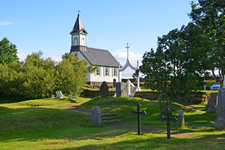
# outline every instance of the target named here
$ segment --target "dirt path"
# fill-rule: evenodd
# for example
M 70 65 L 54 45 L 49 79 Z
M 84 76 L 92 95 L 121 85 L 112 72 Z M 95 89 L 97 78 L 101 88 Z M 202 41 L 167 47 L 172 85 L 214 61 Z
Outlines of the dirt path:
M 83 110 L 78 109 L 78 108 L 80 105 L 81 104 L 78 104 L 74 105 L 70 105 L 66 107 L 70 110 L 72 110 L 82 112 L 87 114 L 91 114 L 91 111 Z
M 190 105 L 186 105 L 185 108 L 190 109 L 198 109 L 195 107 Z

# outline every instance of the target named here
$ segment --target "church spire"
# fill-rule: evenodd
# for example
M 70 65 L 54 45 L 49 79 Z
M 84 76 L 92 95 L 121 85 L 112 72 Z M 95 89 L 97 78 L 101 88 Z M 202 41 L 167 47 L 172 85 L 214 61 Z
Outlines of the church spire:
M 74 26 L 72 32 L 71 30 L 70 34 L 79 33 L 88 34 L 86 30 L 85 30 L 82 22 L 80 18 L 80 15 L 79 12 Z

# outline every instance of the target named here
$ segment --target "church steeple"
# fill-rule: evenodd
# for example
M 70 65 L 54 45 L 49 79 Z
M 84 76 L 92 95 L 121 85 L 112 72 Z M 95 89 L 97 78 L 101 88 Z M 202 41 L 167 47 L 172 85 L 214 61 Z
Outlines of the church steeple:
M 86 30 L 85 30 L 82 22 L 80 18 L 80 15 L 78 14 L 75 24 L 72 31 L 71 30 L 70 34 L 79 33 L 88 34 Z
M 85 29 L 83 24 L 80 18 L 79 12 L 74 26 L 71 32 L 70 31 L 71 37 L 71 48 L 70 52 L 73 53 L 71 52 L 76 52 L 82 50 L 87 50 L 86 43 L 86 37 L 88 33 L 87 32 Z

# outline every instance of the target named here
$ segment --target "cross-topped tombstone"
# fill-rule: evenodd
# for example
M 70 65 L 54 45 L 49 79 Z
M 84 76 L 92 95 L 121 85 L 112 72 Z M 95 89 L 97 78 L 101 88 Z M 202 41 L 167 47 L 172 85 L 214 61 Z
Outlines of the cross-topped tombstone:
M 144 111 L 140 111 L 140 108 L 141 106 L 139 102 L 137 105 L 137 111 L 133 110 L 132 113 L 134 115 L 138 114 L 137 115 L 138 119 L 138 135 L 140 135 L 141 129 L 141 116 L 139 115 L 141 115 L 145 116 L 146 114 L 146 112 Z
M 175 124 L 177 120 L 176 117 L 170 118 L 170 114 L 171 110 L 167 107 L 165 112 L 167 113 L 167 117 L 161 116 L 161 121 L 164 122 L 162 121 L 167 121 L 167 138 L 169 141 L 170 137 L 170 121 L 174 122 Z

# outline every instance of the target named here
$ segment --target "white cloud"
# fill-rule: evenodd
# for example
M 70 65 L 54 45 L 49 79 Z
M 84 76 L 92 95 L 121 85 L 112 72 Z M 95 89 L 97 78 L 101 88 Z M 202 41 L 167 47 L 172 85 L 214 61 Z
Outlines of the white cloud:
M 32 54 L 32 52 L 25 52 L 27 51 L 18 50 L 17 53 L 18 51 L 18 56 L 20 61 L 24 61 L 26 58 L 28 54 Z
M 20 61 L 24 61 L 26 59 L 27 55 L 31 55 L 33 53 L 31 52 L 23 51 L 21 50 L 16 51 L 18 52 L 18 57 Z M 44 59 L 49 57 L 53 60 L 58 62 L 62 61 L 62 58 L 58 56 L 52 55 L 54 56 L 48 56 L 42 55 L 42 56 Z
M 4 21 L 6 22 L 0 22 L 0 25 L 7 25 L 14 24 L 14 22 L 10 22 Z
M 123 49 L 118 50 L 112 54 L 117 60 L 118 61 L 119 61 L 122 66 L 124 66 L 127 60 L 127 51 L 124 47 Z M 134 53 L 130 51 L 129 52 L 129 59 L 132 66 L 136 68 L 137 66 L 137 60 L 139 60 L 139 66 L 143 64 L 141 64 L 142 59 L 142 55 Z M 135 71 L 128 67 L 125 71 L 122 72 L 122 78 L 128 77 L 132 77 L 132 76 Z
M 53 56 L 49 58 L 51 58 L 51 59 L 58 62 L 62 61 L 62 58 L 58 56 Z

